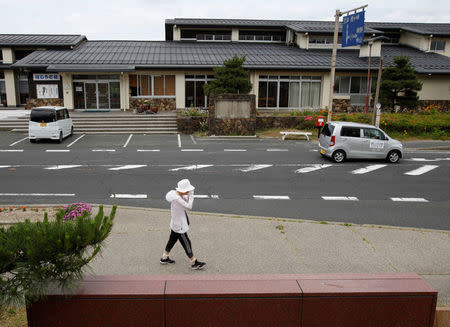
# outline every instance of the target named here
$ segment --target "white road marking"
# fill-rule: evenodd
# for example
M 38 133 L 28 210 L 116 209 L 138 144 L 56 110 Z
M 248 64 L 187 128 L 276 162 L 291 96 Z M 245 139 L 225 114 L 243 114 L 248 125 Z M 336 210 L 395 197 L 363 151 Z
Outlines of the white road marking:
M 357 197 L 353 197 L 337 196 L 322 196 L 322 199 L 327 200 L 347 201 L 359 201 Z
M 424 174 L 440 166 L 436 165 L 425 165 L 417 169 L 410 171 L 406 172 L 405 175 L 416 176 Z
M 196 146 L 197 143 L 194 137 L 192 136 L 194 135 L 190 135 L 191 139 Z
M 22 149 L 20 150 L 0 150 L 0 152 L 21 152 L 25 151 Z
M 82 135 L 76 139 L 68 145 L 66 146 L 68 147 L 72 146 L 72 145 L 85 136 L 85 134 Z
M 273 166 L 272 164 L 257 164 L 253 165 L 248 166 L 250 167 L 245 168 L 237 169 L 238 171 L 245 172 L 253 171 L 262 169 L 267 168 Z
M 244 149 L 224 149 L 224 151 L 229 152 L 245 152 L 248 150 Z
M 117 150 L 113 149 L 94 149 L 90 151 L 94 152 L 114 152 Z
M 318 170 L 330 167 L 333 166 L 330 164 L 315 164 L 309 167 L 301 168 L 295 171 L 295 173 L 307 173 Z
M 182 148 L 181 147 L 181 141 L 180 134 L 177 134 L 178 143 L 178 147 Z
M 110 170 L 115 170 L 113 171 L 122 170 L 133 169 L 145 167 L 148 165 L 125 165 L 123 166 L 116 167 L 107 169 Z
M 123 146 L 124 148 L 127 147 L 127 146 L 131 139 L 133 135 L 134 134 L 130 134 L 126 142 Z
M 54 165 L 56 166 L 51 166 L 43 169 L 51 170 L 55 170 L 66 169 L 73 168 L 82 167 L 82 165 Z
M 318 152 L 318 150 L 316 149 L 314 150 L 310 150 L 310 152 Z
M 9 165 L 0 165 L 0 168 L 8 168 L 12 166 Z
M 10 147 L 15 145 L 16 144 L 17 144 L 29 138 L 28 137 L 28 136 L 24 138 L 13 143 L 9 145 Z
M 74 194 L 59 194 L 41 193 L 0 193 L 0 196 L 44 196 L 42 197 L 49 196 L 60 196 L 71 197 L 76 195 Z
M 391 198 L 392 201 L 399 202 L 429 202 L 429 201 L 423 198 Z
M 253 198 L 257 200 L 290 200 L 290 197 L 288 196 L 282 196 L 264 195 L 253 195 Z
M 70 152 L 70 150 L 68 149 L 59 150 L 57 149 L 47 149 L 46 152 Z
M 203 199 L 210 199 L 208 198 L 215 199 L 219 199 L 219 196 L 217 195 L 194 195 L 194 198 Z
M 171 169 L 169 170 L 171 171 L 188 170 L 193 170 L 200 169 L 213 166 L 214 165 L 189 165 L 191 166 L 187 166 Z
M 274 152 L 286 152 L 290 150 L 286 149 L 268 149 L 265 151 Z
M 186 152 L 201 152 L 205 150 L 201 149 L 181 149 L 181 151 Z
M 139 199 L 147 199 L 147 194 L 111 194 L 110 198 L 122 198 Z
M 442 161 L 450 160 L 450 158 L 437 158 L 433 159 L 419 158 L 411 158 L 409 159 L 403 159 L 407 161 L 425 162 Z
M 352 171 L 351 173 L 354 174 L 364 174 L 370 172 L 386 167 L 388 165 L 383 164 L 380 164 L 376 165 L 370 165 L 364 168 L 357 169 Z
M 147 149 L 149 150 L 145 149 L 138 149 L 137 152 L 160 152 L 160 149 Z

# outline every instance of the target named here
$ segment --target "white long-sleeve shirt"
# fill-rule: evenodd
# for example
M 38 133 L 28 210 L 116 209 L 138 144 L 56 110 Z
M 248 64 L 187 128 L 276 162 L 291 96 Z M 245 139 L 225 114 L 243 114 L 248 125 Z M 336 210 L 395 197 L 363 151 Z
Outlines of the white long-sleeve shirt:
M 179 233 L 186 233 L 189 229 L 186 217 L 185 210 L 191 210 L 193 206 L 194 196 L 193 192 L 188 195 L 187 201 L 182 197 L 174 190 L 170 190 L 166 195 L 166 200 L 171 203 L 171 218 L 170 227 L 174 232 Z

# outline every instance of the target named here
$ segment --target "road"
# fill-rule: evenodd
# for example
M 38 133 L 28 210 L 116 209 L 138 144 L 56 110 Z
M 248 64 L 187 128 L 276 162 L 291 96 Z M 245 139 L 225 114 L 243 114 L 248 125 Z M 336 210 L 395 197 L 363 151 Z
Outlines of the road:
M 283 141 L 276 139 L 240 139 L 196 138 L 186 135 L 75 135 L 65 140 L 62 144 L 46 141 L 30 144 L 24 135 L 0 131 L 0 205 L 71 203 L 79 201 L 157 208 L 169 208 L 164 196 L 181 178 L 189 178 L 196 187 L 196 199 L 194 207 L 196 211 L 291 218 L 364 224 L 373 224 L 450 230 L 450 195 L 449 191 L 450 152 L 409 150 L 399 164 L 388 164 L 382 161 L 361 160 L 335 164 L 321 157 L 314 142 L 298 141 Z M 436 142 L 426 142 L 421 145 L 433 146 Z

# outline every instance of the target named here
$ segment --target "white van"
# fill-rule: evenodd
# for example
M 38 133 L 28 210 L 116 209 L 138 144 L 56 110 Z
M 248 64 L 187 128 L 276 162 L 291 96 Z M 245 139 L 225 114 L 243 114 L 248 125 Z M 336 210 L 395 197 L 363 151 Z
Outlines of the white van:
M 51 139 L 58 140 L 60 144 L 64 137 L 73 135 L 73 123 L 66 108 L 57 106 L 45 106 L 41 107 L 32 108 L 30 115 L 29 128 L 29 138 L 30 142 L 34 142 L 38 139 Z

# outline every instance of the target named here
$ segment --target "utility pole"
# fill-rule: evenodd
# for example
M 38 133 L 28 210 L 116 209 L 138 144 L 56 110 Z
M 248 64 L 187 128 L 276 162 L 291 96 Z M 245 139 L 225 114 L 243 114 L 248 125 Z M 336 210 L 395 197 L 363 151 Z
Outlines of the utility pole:
M 337 9 L 335 15 L 335 21 L 333 41 L 333 47 L 331 64 L 330 85 L 329 103 L 328 108 L 328 114 L 327 121 L 332 121 L 332 112 L 333 102 L 334 88 L 335 72 L 336 66 L 337 46 L 339 27 L 339 18 L 343 15 L 353 12 L 357 13 L 356 12 L 357 10 L 366 8 L 369 5 L 365 5 L 343 12 Z
M 373 113 L 372 124 L 376 126 L 377 127 L 379 127 L 379 115 L 378 111 L 380 110 L 377 106 L 379 98 L 380 85 L 383 66 L 383 57 L 381 56 L 380 58 L 378 74 L 377 79 L 376 91 L 375 95 Z
M 373 41 L 369 40 L 369 55 L 368 68 L 367 87 L 366 100 L 365 109 L 365 113 L 368 113 L 369 103 L 369 92 L 371 88 L 370 82 L 371 68 L 371 51 L 373 43 Z

